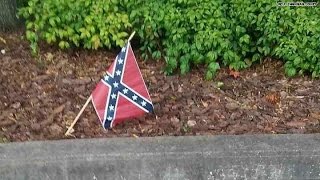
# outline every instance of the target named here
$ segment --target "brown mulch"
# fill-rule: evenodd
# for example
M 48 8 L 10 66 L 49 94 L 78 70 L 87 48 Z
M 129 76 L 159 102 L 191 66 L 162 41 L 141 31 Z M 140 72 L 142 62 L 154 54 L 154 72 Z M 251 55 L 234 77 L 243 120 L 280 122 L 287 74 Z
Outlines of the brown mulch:
M 320 133 L 320 80 L 313 80 L 309 77 L 298 77 L 291 79 L 284 76 L 283 64 L 279 61 L 266 59 L 262 64 L 240 72 L 239 77 L 231 76 L 228 69 L 220 70 L 214 81 L 204 81 L 203 76 L 203 68 L 196 68 L 190 73 L 184 76 L 177 75 L 171 76 L 165 76 L 162 70 L 164 63 L 153 61 L 143 61 L 137 58 L 155 108 L 155 114 L 149 114 L 141 118 L 133 119 L 106 131 L 101 127 L 92 105 L 88 106 L 76 125 L 74 134 L 76 138 L 109 137 L 171 136 L 190 135 L 245 134 L 298 133 Z M 94 51 L 77 50 L 64 52 L 53 48 L 44 48 L 40 57 L 36 58 L 31 57 L 27 42 L 21 38 L 22 33 L 0 35 L 7 43 L 0 41 L 0 50 L 5 49 L 5 54 L 0 54 L 0 142 L 37 140 L 58 139 L 68 138 L 63 135 L 99 80 L 104 71 L 113 60 L 117 53 L 104 50 Z M 135 51 L 138 58 L 139 52 Z

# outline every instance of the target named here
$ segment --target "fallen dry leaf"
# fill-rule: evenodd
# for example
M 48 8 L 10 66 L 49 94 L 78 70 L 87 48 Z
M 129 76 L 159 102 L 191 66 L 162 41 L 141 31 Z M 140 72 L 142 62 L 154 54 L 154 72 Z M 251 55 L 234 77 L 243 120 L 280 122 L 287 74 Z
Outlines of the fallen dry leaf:
M 165 84 L 162 88 L 161 90 L 162 92 L 166 92 L 170 87 L 169 84 Z
M 65 107 L 65 104 L 62 105 L 54 109 L 53 114 L 57 114 L 63 111 Z
M 46 61 L 51 62 L 52 62 L 54 57 L 52 53 L 50 53 L 50 52 L 46 54 L 45 57 Z
M 201 101 L 203 106 L 206 108 L 208 107 L 208 103 L 202 100 Z
M 4 43 L 5 44 L 6 44 L 6 40 L 4 38 L 0 37 L 0 41 Z
M 195 120 L 189 120 L 188 119 L 187 124 L 189 127 L 193 127 L 197 124 Z
M 156 78 L 153 76 L 151 78 L 150 76 L 150 81 L 154 84 L 156 84 L 158 82 Z
M 181 121 L 175 116 L 170 119 L 172 123 L 177 124 Z
M 320 112 L 316 113 L 310 113 L 310 117 L 314 118 L 318 120 L 320 120 Z
M 153 103 L 157 103 L 161 102 L 161 98 L 157 96 L 153 97 L 152 96 L 152 101 Z
M 181 93 L 183 92 L 182 85 L 180 86 L 179 84 L 178 88 L 178 92 Z
M 230 70 L 229 75 L 230 75 L 234 78 L 238 78 L 240 75 L 240 73 L 239 72 L 234 70 Z
M 10 126 L 11 125 L 15 124 L 15 122 L 11 120 L 3 120 L 5 121 L 0 121 L 0 127 Z
M 272 93 L 268 93 L 265 97 L 265 98 L 268 102 L 272 104 L 276 104 L 280 102 L 280 94 L 277 92 L 270 92 Z

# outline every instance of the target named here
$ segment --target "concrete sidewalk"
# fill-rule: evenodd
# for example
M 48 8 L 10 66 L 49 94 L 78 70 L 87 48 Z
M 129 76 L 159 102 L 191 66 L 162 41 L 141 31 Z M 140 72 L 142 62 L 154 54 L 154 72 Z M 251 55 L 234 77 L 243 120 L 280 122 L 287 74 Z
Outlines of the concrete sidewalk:
M 80 140 L 70 140 L 38 142 L 0 144 L 0 179 L 22 180 L 50 180 L 141 180 L 187 180 L 248 180 L 264 180 L 268 179 L 273 180 L 279 179 L 284 180 L 320 179 L 320 134 L 312 135 L 269 135 L 247 136 L 217 136 L 205 137 L 201 136 L 185 137 L 129 138 L 94 139 Z

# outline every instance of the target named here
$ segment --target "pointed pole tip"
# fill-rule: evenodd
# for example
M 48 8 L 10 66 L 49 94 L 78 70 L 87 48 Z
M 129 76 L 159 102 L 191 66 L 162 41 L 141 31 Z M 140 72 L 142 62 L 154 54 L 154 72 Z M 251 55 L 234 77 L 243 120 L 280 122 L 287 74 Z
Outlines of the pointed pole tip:
M 133 38 L 136 32 L 134 30 L 133 32 L 128 39 L 128 42 L 130 42 L 132 38 Z

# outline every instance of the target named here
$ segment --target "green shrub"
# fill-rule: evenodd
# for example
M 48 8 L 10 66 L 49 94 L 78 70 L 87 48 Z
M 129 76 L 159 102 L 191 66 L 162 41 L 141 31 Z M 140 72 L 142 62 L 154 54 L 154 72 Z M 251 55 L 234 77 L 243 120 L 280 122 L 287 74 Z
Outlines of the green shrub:
M 314 78 L 320 76 L 320 15 L 319 7 L 279 7 L 276 0 L 245 0 L 241 1 L 235 0 L 149 0 L 147 4 L 145 0 L 99 0 L 95 1 L 85 0 L 29 0 L 29 6 L 21 9 L 20 14 L 27 19 L 27 36 L 35 52 L 38 39 L 43 39 L 50 43 L 57 43 L 62 48 L 73 46 L 95 49 L 101 47 L 109 47 L 121 46 L 128 35 L 126 32 L 131 32 L 131 27 L 137 31 L 141 41 L 141 50 L 145 59 L 164 59 L 166 63 L 166 72 L 170 74 L 174 73 L 179 69 L 181 74 L 185 74 L 194 67 L 206 65 L 207 70 L 205 75 L 207 79 L 212 79 L 220 66 L 227 66 L 231 69 L 240 70 L 260 61 L 267 56 L 284 61 L 286 75 L 293 76 L 297 74 L 311 73 Z
M 231 29 L 232 25 L 228 20 L 226 14 L 227 5 L 221 1 L 202 0 L 194 1 L 179 0 L 163 1 L 159 0 L 148 4 L 141 8 L 137 8 L 131 11 L 130 17 L 135 27 L 141 27 L 138 31 L 143 43 L 144 57 L 149 58 L 148 54 L 155 58 L 163 57 L 167 62 L 166 71 L 170 75 L 179 67 L 182 74 L 188 73 L 191 67 L 202 64 L 206 64 L 208 68 L 206 75 L 207 79 L 211 79 L 220 67 L 217 61 L 220 57 L 225 57 L 224 64 L 229 64 L 232 58 L 236 58 L 237 62 L 232 62 L 239 69 L 245 67 L 234 48 L 232 48 L 232 33 Z M 134 6 L 132 3 L 130 6 Z
M 267 25 L 262 26 L 261 28 L 265 28 L 265 32 L 274 35 L 272 36 L 268 36 L 269 41 L 274 44 L 274 48 L 271 53 L 285 61 L 286 73 L 290 76 L 294 76 L 297 72 L 301 75 L 305 73 L 312 73 L 312 77 L 319 77 L 320 73 L 320 17 L 319 8 L 297 8 L 293 10 L 287 7 L 275 12 L 274 17 L 279 18 L 276 20 L 270 16 L 268 18 L 269 21 Z
M 258 0 L 254 3 L 239 3 L 236 0 L 232 1 L 232 8 L 230 11 L 230 18 L 239 22 L 240 25 L 248 30 L 251 38 L 255 43 L 251 45 L 255 54 L 250 58 L 255 62 L 259 57 L 270 56 L 274 58 L 282 59 L 285 63 L 285 71 L 287 75 L 292 76 L 297 74 L 312 73 L 312 77 L 318 77 L 320 74 L 320 46 L 319 42 L 320 38 L 320 15 L 318 7 L 279 7 L 275 1 L 265 0 Z
M 320 12 L 318 7 L 278 7 L 276 0 L 246 0 L 242 1 L 234 0 L 230 0 L 226 2 L 221 0 L 212 1 L 208 0 L 172 0 L 166 1 L 162 0 L 152 1 L 146 5 L 142 5 L 144 1 L 142 0 L 129 3 L 130 20 L 137 29 L 143 43 L 142 49 L 147 60 L 151 54 L 153 58 L 164 58 L 167 64 L 166 71 L 169 75 L 179 68 L 182 75 L 189 71 L 191 67 L 201 64 L 207 65 L 206 79 L 211 79 L 219 68 L 221 63 L 226 66 L 232 69 L 239 70 L 250 66 L 254 63 L 258 62 L 266 56 L 281 59 L 285 62 L 286 74 L 293 77 L 295 74 L 312 73 L 313 78 L 320 76 L 320 54 L 319 50 L 320 46 L 319 39 L 320 31 Z M 131 10 L 130 7 L 135 7 L 136 4 L 140 4 Z
M 128 16 L 124 10 L 119 6 L 119 2 L 116 0 L 99 0 L 95 1 L 89 0 L 28 0 L 28 7 L 21 8 L 19 14 L 26 19 L 26 25 L 27 29 L 26 36 L 31 43 L 31 49 L 35 54 L 37 51 L 37 42 L 41 39 L 45 40 L 49 44 L 53 43 L 58 44 L 61 49 L 68 48 L 71 46 L 82 47 L 90 49 L 96 49 L 100 47 L 106 47 L 110 48 L 116 45 L 120 46 L 124 45 L 125 39 L 128 37 L 127 30 L 131 25 L 128 20 Z

